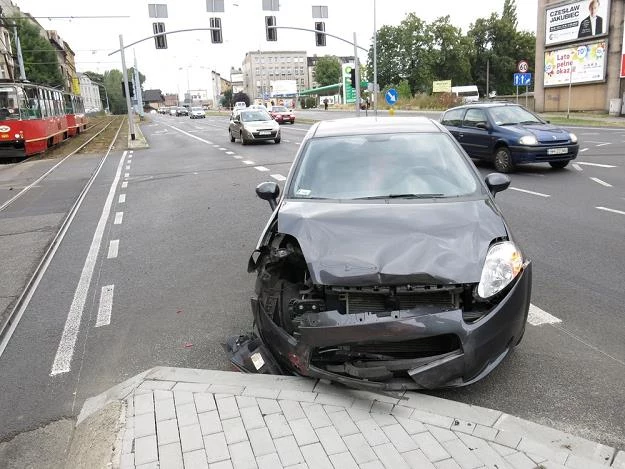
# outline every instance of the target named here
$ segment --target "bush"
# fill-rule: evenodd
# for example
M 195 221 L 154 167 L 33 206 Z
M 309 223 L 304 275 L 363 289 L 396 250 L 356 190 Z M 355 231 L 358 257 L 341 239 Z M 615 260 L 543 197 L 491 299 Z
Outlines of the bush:
M 400 98 L 394 108 L 399 109 L 408 110 L 413 109 L 444 110 L 462 103 L 462 100 L 451 93 L 437 93 L 432 95 L 424 94 L 418 94 L 408 99 Z M 391 107 L 387 105 L 386 108 L 388 109 Z
M 306 109 L 315 108 L 317 105 L 317 101 L 315 97 L 306 97 L 301 99 L 300 100 L 300 104 L 302 109 Z

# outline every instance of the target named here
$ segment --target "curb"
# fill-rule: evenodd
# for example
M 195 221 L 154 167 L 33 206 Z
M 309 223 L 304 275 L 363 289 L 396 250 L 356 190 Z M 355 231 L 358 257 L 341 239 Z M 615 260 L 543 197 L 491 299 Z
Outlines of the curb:
M 130 133 L 128 136 L 128 149 L 142 149 L 149 148 L 150 146 L 147 141 L 141 129 L 140 123 L 135 123 L 135 140 L 131 140 Z
M 611 468 L 625 469 L 625 452 L 617 449 L 494 410 L 413 392 L 379 394 L 368 391 L 348 389 L 324 381 L 292 376 L 260 375 L 224 371 L 161 367 L 154 367 L 86 401 L 78 418 L 78 427 L 92 415 L 113 402 L 128 399 L 133 393 L 138 394 L 160 390 L 218 393 L 306 402 L 314 402 L 359 411 L 387 414 L 415 419 L 434 427 L 459 432 L 468 448 L 479 450 L 487 441 L 535 456 L 535 461 L 554 463 L 561 467 L 574 469 Z M 132 408 L 132 399 L 126 402 Z

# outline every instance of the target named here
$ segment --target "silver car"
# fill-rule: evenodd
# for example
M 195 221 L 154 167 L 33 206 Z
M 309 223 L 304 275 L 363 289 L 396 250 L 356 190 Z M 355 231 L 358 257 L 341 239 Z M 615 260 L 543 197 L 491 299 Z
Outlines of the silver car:
M 235 142 L 238 137 L 243 145 L 256 141 L 267 140 L 273 140 L 277 144 L 281 142 L 280 126 L 270 115 L 267 111 L 261 110 L 246 110 L 241 111 L 232 117 L 229 124 L 229 133 L 231 142 Z

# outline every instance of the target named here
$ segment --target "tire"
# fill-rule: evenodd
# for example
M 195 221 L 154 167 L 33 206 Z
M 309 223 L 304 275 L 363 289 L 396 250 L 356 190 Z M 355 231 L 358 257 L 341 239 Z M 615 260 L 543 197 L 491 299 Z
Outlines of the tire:
M 277 137 L 279 138 L 274 139 L 274 141 L 277 145 L 278 144 L 281 142 L 281 137 Z
M 236 139 L 235 138 L 232 134 L 233 133 L 229 131 L 230 137 L 230 142 L 233 143 L 234 143 Z
M 494 164 L 495 168 L 498 172 L 505 173 L 509 173 L 514 170 L 514 166 L 510 152 L 508 148 L 503 146 L 496 148 L 494 156 Z
M 242 145 L 247 145 L 248 143 L 246 139 L 244 138 L 242 133 L 240 133 L 240 137 Z
M 562 161 L 550 162 L 551 167 L 555 169 L 562 169 L 564 168 L 569 164 L 569 160 L 565 161 Z

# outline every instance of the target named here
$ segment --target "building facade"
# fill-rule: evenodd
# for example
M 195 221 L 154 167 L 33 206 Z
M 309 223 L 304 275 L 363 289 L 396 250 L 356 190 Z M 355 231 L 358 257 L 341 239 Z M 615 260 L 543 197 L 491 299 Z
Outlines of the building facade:
M 623 99 L 625 87 L 625 62 L 622 58 L 623 40 L 624 0 L 586 0 L 580 1 L 538 0 L 535 62 L 537 66 L 535 72 L 535 108 L 536 112 L 553 111 L 572 111 L 599 110 L 620 113 L 621 109 L 614 111 L 613 107 L 619 108 L 619 99 Z
M 308 79 L 311 89 L 319 86 L 315 79 L 315 67 L 320 57 L 320 56 L 315 55 L 307 58 Z M 341 64 L 354 63 L 354 59 L 353 56 L 341 56 L 337 59 Z M 341 82 L 341 77 L 337 76 L 336 84 Z
M 198 89 L 194 90 L 189 90 L 185 93 L 184 98 L 184 102 L 185 106 L 209 106 L 212 104 L 212 100 L 210 96 L 209 90 L 205 89 Z
M 243 72 L 241 68 L 237 69 L 236 70 L 233 66 L 230 71 L 230 79 L 233 95 L 239 92 L 243 92 L 245 89 L 244 76 Z
M 17 8 L 8 0 L 0 0 L 0 10 L 1 8 L 0 18 L 0 79 L 14 80 L 15 76 L 15 64 L 11 41 L 11 35 L 14 34 L 12 29 L 8 28 L 4 19 L 6 17 L 13 17 Z
M 98 112 L 102 110 L 102 102 L 100 94 L 100 87 L 91 80 L 87 75 L 78 72 L 77 76 L 79 84 L 79 90 L 84 102 L 84 107 L 86 112 Z
M 78 93 L 80 89 L 76 74 L 75 59 L 75 55 L 73 51 L 65 41 L 61 38 L 57 32 L 53 30 L 49 30 L 47 33 L 48 39 L 55 49 L 63 78 L 63 86 L 65 91 L 68 92 Z
M 179 99 L 179 95 L 176 93 L 168 93 L 164 96 L 165 100 L 164 105 L 168 107 L 177 106 L 181 105 L 180 104 Z
M 272 82 L 285 80 L 294 81 L 296 92 L 309 88 L 309 79 L 307 67 L 307 56 L 306 51 L 249 51 L 246 55 L 242 65 L 244 90 L 251 100 L 269 100 L 272 96 Z

